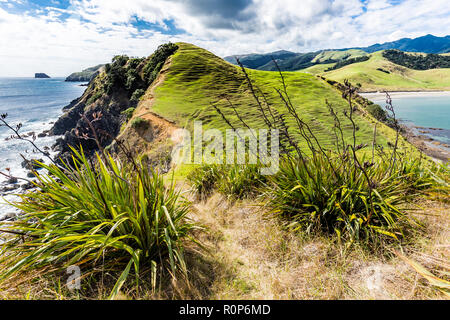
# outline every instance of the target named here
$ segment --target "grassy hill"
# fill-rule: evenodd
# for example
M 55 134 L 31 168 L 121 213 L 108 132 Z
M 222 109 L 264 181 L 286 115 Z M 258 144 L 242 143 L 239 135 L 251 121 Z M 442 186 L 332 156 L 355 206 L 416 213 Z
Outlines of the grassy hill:
M 150 117 L 154 114 L 167 120 L 179 127 L 192 128 L 194 120 L 201 120 L 206 128 L 214 128 L 225 129 L 229 127 L 211 105 L 217 105 L 238 129 L 244 127 L 228 103 L 227 98 L 231 101 L 241 115 L 243 115 L 247 124 L 253 128 L 264 127 L 264 122 L 258 111 L 254 108 L 255 102 L 248 88 L 243 74 L 240 68 L 225 61 L 211 53 L 196 46 L 184 43 L 178 43 L 179 49 L 168 61 L 162 70 L 160 76 L 154 85 L 150 87 L 142 98 L 134 114 L 140 117 Z M 333 128 L 334 121 L 330 115 L 325 102 L 327 100 L 331 103 L 338 113 L 342 121 L 347 139 L 351 140 L 351 124 L 343 115 L 343 111 L 348 108 L 347 102 L 341 97 L 341 92 L 331 85 L 317 77 L 309 74 L 294 72 L 283 72 L 292 102 L 303 119 L 309 123 L 321 142 L 328 147 L 333 148 L 334 135 Z M 288 114 L 274 89 L 281 86 L 278 72 L 251 70 L 247 70 L 255 85 L 263 91 L 275 108 L 283 114 Z M 357 138 L 358 143 L 368 143 L 372 142 L 374 124 L 377 121 L 363 111 L 356 114 L 356 123 L 358 127 Z M 383 124 L 378 127 L 378 143 L 385 146 L 394 141 L 394 131 Z M 402 139 L 401 145 L 414 153 L 416 149 Z M 287 117 L 287 123 L 294 124 L 294 119 Z
M 295 53 L 287 51 L 281 51 L 265 54 L 259 54 L 239 55 L 237 56 L 245 67 L 253 69 L 269 71 L 276 71 L 277 69 L 271 58 L 276 59 L 281 70 L 286 71 L 294 71 L 312 67 L 318 67 L 323 64 L 334 63 L 348 59 L 369 55 L 362 50 L 354 49 L 350 49 L 348 50 L 328 50 L 305 53 Z M 225 57 L 224 60 L 233 64 L 237 64 L 234 56 L 229 57 Z
M 367 53 L 361 50 L 353 49 L 349 49 L 351 50 L 341 51 L 332 51 L 334 50 L 327 51 L 323 51 L 315 57 L 312 61 L 314 63 L 323 63 L 327 61 L 333 60 L 337 61 L 344 60 L 351 58 L 359 57 L 368 55 Z
M 328 72 L 323 72 L 324 68 L 313 68 L 303 69 L 302 71 L 320 75 L 333 80 L 341 82 L 345 79 L 349 79 L 352 83 L 361 83 L 363 91 L 374 91 L 385 90 L 396 91 L 435 90 L 450 90 L 450 69 L 415 70 L 400 66 L 391 62 L 384 58 L 381 51 L 371 54 L 368 61 L 352 64 L 339 69 Z

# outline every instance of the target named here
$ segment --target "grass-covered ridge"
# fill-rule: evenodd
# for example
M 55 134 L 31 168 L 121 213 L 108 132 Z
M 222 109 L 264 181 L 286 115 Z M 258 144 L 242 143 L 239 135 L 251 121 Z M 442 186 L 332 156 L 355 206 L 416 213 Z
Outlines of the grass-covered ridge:
M 203 120 L 203 126 L 223 129 L 227 127 L 212 105 L 219 107 L 232 121 L 236 127 L 243 127 L 229 104 L 230 100 L 237 110 L 244 115 L 249 126 L 255 128 L 260 128 L 264 126 L 264 121 L 258 112 L 253 107 L 256 103 L 249 90 L 243 74 L 239 67 L 226 62 L 213 54 L 196 46 L 184 43 L 178 43 L 179 49 L 172 57 L 164 72 L 164 79 L 160 85 L 155 88 L 153 104 L 148 110 L 176 123 L 180 127 L 190 128 L 194 120 Z M 334 136 L 333 131 L 333 120 L 326 105 L 326 101 L 332 104 L 336 111 L 342 115 L 348 103 L 341 97 L 341 92 L 326 82 L 312 75 L 298 72 L 283 72 L 293 104 L 306 122 L 310 123 L 315 133 L 323 144 L 330 147 Z M 275 89 L 281 86 L 278 72 L 251 70 L 247 71 L 258 89 L 261 89 L 268 98 L 280 112 L 285 112 Z M 357 136 L 358 143 L 366 143 L 372 139 L 375 120 L 369 116 L 360 113 L 355 116 L 355 120 L 358 127 Z M 388 141 L 393 142 L 394 132 L 385 125 L 378 125 L 379 137 L 377 143 L 386 147 Z M 414 148 L 402 140 L 400 145 L 414 153 Z M 351 124 L 343 118 L 344 130 L 351 130 Z M 293 123 L 293 119 L 287 117 L 287 121 Z
M 379 91 L 383 90 L 394 91 L 437 90 L 450 90 L 450 68 L 446 68 L 427 70 L 415 70 L 402 66 L 396 64 L 386 59 L 383 55 L 383 50 L 370 54 L 370 60 L 345 66 L 339 69 L 328 72 L 324 72 L 326 68 L 318 68 L 312 67 L 301 71 L 305 72 L 309 72 L 313 74 L 319 74 L 329 79 L 341 82 L 348 78 L 352 83 L 361 83 L 363 91 Z

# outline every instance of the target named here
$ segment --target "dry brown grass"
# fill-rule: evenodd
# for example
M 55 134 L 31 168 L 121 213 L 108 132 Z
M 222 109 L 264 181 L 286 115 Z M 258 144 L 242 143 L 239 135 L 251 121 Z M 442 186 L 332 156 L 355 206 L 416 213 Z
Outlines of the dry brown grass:
M 209 228 L 210 233 L 203 236 L 201 240 L 210 248 L 212 264 L 210 281 L 208 290 L 198 290 L 206 294 L 197 298 L 210 299 L 439 299 L 445 297 L 432 288 L 407 264 L 392 254 L 388 257 L 378 254 L 372 254 L 362 248 L 354 247 L 347 249 L 328 238 L 307 236 L 290 232 L 283 228 L 279 220 L 268 217 L 249 200 L 232 204 L 217 194 L 202 203 L 196 203 L 192 217 Z M 427 231 L 416 238 L 415 242 L 404 249 L 407 254 L 431 270 L 440 270 L 449 260 L 449 205 L 433 202 L 424 202 L 425 211 L 418 212 L 418 216 L 427 227 Z
M 186 257 L 189 268 L 189 281 L 179 280 L 177 284 L 168 280 L 164 285 L 166 289 L 157 294 L 145 289 L 138 294 L 132 289 L 122 295 L 123 299 L 282 299 L 445 299 L 444 295 L 433 288 L 405 262 L 393 254 L 389 256 L 371 253 L 359 247 L 346 248 L 325 237 L 314 237 L 287 231 L 278 219 L 267 217 L 255 202 L 248 200 L 232 203 L 220 195 L 214 194 L 205 202 L 195 202 L 190 217 L 207 228 L 207 232 L 199 232 L 198 236 L 206 251 L 193 246 L 186 249 Z M 416 236 L 414 243 L 403 248 L 403 253 L 423 265 L 437 275 L 442 276 L 441 270 L 449 270 L 450 232 L 449 205 L 430 201 L 421 201 L 423 209 L 417 212 L 417 216 L 426 226 L 426 232 Z M 102 299 L 104 288 L 95 288 L 89 296 L 76 296 L 70 294 L 61 283 L 65 281 L 62 274 L 60 278 L 43 273 L 15 276 L 0 286 L 0 299 Z

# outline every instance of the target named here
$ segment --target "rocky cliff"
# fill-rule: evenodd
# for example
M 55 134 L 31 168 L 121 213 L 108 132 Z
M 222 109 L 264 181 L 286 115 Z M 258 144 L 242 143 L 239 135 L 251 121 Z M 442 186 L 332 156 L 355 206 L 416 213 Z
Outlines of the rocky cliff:
M 111 63 L 104 66 L 97 76 L 92 79 L 81 97 L 73 101 L 63 109 L 65 113 L 56 121 L 49 134 L 64 136 L 58 139 L 53 148 L 59 152 L 59 157 L 66 160 L 70 153 L 70 146 L 77 147 L 81 145 L 86 154 L 91 154 L 98 149 L 97 142 L 91 138 L 95 137 L 92 129 L 95 130 L 102 148 L 109 146 L 120 131 L 121 126 L 127 121 L 127 114 L 135 108 L 140 98 L 152 84 L 168 57 L 176 51 L 178 47 L 172 43 L 160 46 L 149 58 L 130 58 L 126 56 L 115 56 Z
M 101 72 L 103 71 L 105 65 L 101 64 L 90 68 L 85 69 L 82 71 L 73 73 L 66 78 L 65 81 L 72 82 L 89 82 L 94 78 Z

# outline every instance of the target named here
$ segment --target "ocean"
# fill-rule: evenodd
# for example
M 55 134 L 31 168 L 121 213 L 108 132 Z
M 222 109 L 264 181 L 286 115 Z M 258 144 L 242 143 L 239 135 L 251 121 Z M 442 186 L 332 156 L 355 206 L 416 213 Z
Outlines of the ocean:
M 28 78 L 0 78 L 0 114 L 8 113 L 7 122 L 14 125 L 22 123 L 22 127 L 20 132 L 24 134 L 33 132 L 37 135 L 42 132 L 51 128 L 53 122 L 57 120 L 62 113 L 62 108 L 67 105 L 74 99 L 81 96 L 86 88 L 79 85 L 81 83 L 65 82 L 63 78 L 40 79 Z M 9 168 L 12 175 L 20 177 L 26 177 L 27 171 L 21 167 L 22 159 L 19 154 L 24 154 L 27 158 L 33 158 L 40 159 L 44 157 L 39 154 L 33 154 L 31 145 L 26 142 L 15 140 L 5 141 L 13 133 L 6 127 L 0 125 L 0 171 L 4 172 L 6 168 Z M 51 147 L 55 141 L 57 137 L 44 137 L 36 139 L 36 144 L 40 147 L 46 146 Z M 0 217 L 10 209 L 0 197 Z M 6 178 L 0 175 L 0 188 L 2 188 Z M 11 196 L 7 197 L 9 200 L 13 199 Z

